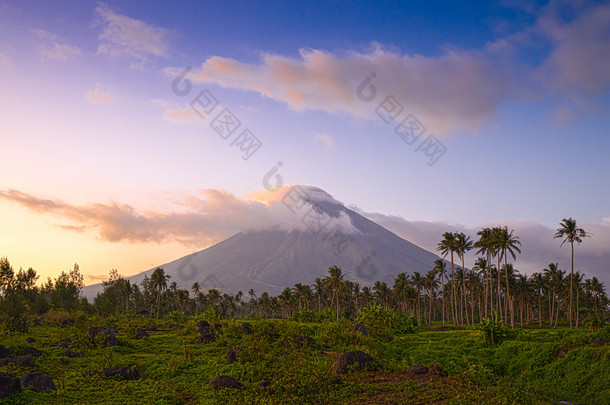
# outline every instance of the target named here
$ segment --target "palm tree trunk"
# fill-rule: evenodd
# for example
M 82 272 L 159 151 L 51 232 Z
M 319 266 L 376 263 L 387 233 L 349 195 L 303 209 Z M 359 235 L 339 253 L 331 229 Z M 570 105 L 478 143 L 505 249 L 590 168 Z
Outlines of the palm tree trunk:
M 571 268 L 570 287 L 570 291 L 569 310 L 568 314 L 570 328 L 572 328 L 572 322 L 573 300 L 573 282 L 574 254 L 573 241 L 570 241 L 571 245 Z

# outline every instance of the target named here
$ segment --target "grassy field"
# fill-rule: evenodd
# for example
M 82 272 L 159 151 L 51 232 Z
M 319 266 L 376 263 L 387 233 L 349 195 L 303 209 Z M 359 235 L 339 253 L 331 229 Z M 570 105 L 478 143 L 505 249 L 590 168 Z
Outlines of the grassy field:
M 478 330 L 444 330 L 437 324 L 406 334 L 364 336 L 354 330 L 351 322 L 306 323 L 282 320 L 229 320 L 214 342 L 196 343 L 195 318 L 172 319 L 124 318 L 89 319 L 78 317 L 75 324 L 62 329 L 54 323 L 31 326 L 27 334 L 2 334 L 0 343 L 10 349 L 14 356 L 20 355 L 25 347 L 34 346 L 43 352 L 33 369 L 7 365 L 0 367 L 0 371 L 18 375 L 37 370 L 52 377 L 57 389 L 50 392 L 19 391 L 0 402 L 15 404 L 76 404 L 91 403 L 114 404 L 126 403 L 147 404 L 396 404 L 404 403 L 417 404 L 515 404 L 569 402 L 587 404 L 610 404 L 610 344 L 594 345 L 595 338 L 610 338 L 610 326 L 596 332 L 580 330 L 534 328 L 516 331 L 509 339 L 496 346 L 485 345 Z M 344 352 L 360 350 L 372 356 L 375 361 L 366 369 L 335 375 L 331 366 Z M 116 330 L 120 345 L 108 347 L 90 342 L 87 331 L 90 326 L 107 326 Z M 113 366 L 137 367 L 141 377 L 136 380 L 120 380 L 97 375 L 87 376 L 85 371 L 100 370 Z M 241 389 L 215 389 L 208 384 L 217 375 L 230 375 L 244 385 Z M 70 358 L 62 356 L 65 349 L 57 346 L 58 341 L 69 339 L 68 347 L 85 353 L 82 357 Z M 408 370 L 414 363 L 426 366 L 440 365 L 442 370 L 415 375 Z M 150 336 L 135 340 L 135 328 L 156 325 L 158 331 L 149 331 Z M 253 326 L 254 334 L 240 333 L 238 326 L 247 321 Z M 293 340 L 304 335 L 314 338 L 313 344 L 297 345 Z M 232 347 L 236 354 L 236 362 L 227 365 L 227 352 Z M 32 345 L 25 341 L 29 336 L 37 339 Z

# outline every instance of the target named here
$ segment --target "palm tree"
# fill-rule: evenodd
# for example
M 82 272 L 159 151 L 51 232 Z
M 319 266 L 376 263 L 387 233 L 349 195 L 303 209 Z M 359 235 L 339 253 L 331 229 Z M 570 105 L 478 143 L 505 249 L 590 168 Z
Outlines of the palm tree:
M 333 297 L 336 301 L 336 310 L 337 322 L 339 319 L 339 303 L 340 293 L 344 290 L 345 286 L 344 281 L 344 276 L 340 267 L 334 265 L 329 268 L 329 275 L 323 281 L 327 288 L 333 291 Z
M 457 250 L 455 234 L 450 232 L 445 232 L 443 235 L 443 239 L 437 245 L 437 250 L 443 254 L 443 257 L 446 257 L 449 252 L 451 256 L 451 298 L 452 316 L 454 325 L 456 324 L 457 318 L 455 296 L 455 289 L 454 266 L 454 254 Z
M 419 319 L 421 316 L 420 298 L 420 294 L 421 290 L 424 285 L 424 278 L 421 274 L 420 272 L 415 272 L 410 276 L 412 286 L 416 289 L 417 293 L 417 297 L 416 300 L 417 304 L 416 311 L 416 317 Z
M 428 324 L 431 325 L 432 319 L 432 304 L 434 293 L 439 284 L 437 280 L 436 281 L 436 276 L 437 270 L 434 268 L 427 272 L 424 278 L 423 283 L 424 286 L 427 290 L 429 294 L 429 301 L 428 320 Z
M 504 257 L 505 267 L 506 295 L 505 318 L 508 318 L 507 307 L 510 306 L 511 316 L 511 327 L 514 328 L 514 310 L 510 296 L 508 267 L 507 258 L 508 254 L 510 254 L 514 261 L 516 258 L 515 252 L 522 253 L 518 246 L 521 245 L 519 238 L 515 235 L 513 235 L 513 229 L 509 232 L 506 226 L 504 228 L 500 228 L 498 235 L 498 246 L 501 253 L 501 257 Z M 509 301 L 511 305 L 508 305 Z
M 488 309 L 490 306 L 493 311 L 493 281 L 491 265 L 492 267 L 492 259 L 496 252 L 496 243 L 495 245 L 493 230 L 490 228 L 484 228 L 477 232 L 479 240 L 474 243 L 474 247 L 478 248 L 477 254 L 486 254 L 487 269 L 485 279 L 485 317 L 488 317 Z M 488 304 L 488 296 L 489 298 L 489 307 Z
M 571 218 L 565 218 L 561 221 L 554 238 L 564 238 L 561 245 L 562 247 L 565 242 L 569 242 L 571 246 L 571 261 L 570 294 L 569 308 L 568 315 L 570 326 L 572 329 L 573 293 L 573 285 L 572 281 L 574 272 L 574 241 L 578 244 L 582 243 L 583 239 L 590 236 L 584 229 L 578 227 L 575 219 Z
M 442 318 L 443 326 L 445 326 L 445 310 L 446 308 L 445 303 L 444 284 L 444 280 L 446 272 L 446 262 L 442 259 L 436 259 L 434 263 L 434 270 L 438 272 L 441 283 L 442 303 Z
M 200 291 L 201 291 L 201 287 L 199 282 L 194 282 L 192 285 L 191 290 L 194 296 L 197 296 Z
M 466 311 L 466 318 L 468 324 L 468 313 L 466 295 L 465 273 L 464 258 L 466 252 L 470 251 L 473 247 L 473 243 L 469 236 L 467 236 L 461 232 L 455 234 L 456 253 L 457 253 L 461 260 L 462 268 L 464 270 L 462 273 L 462 286 L 461 315 L 462 321 L 464 317 L 464 307 Z
M 545 283 L 542 273 L 535 272 L 530 276 L 529 280 L 532 287 L 536 293 L 538 297 L 538 313 L 539 327 L 542 327 L 542 320 L 541 301 Z
M 379 303 L 386 309 L 391 296 L 391 291 L 386 282 L 376 281 L 373 286 L 374 296 Z
M 159 318 L 159 313 L 161 292 L 167 288 L 167 282 L 171 277 L 170 275 L 166 275 L 162 267 L 157 267 L 153 272 L 150 279 L 151 287 L 152 289 L 157 291 L 157 296 L 156 301 L 157 309 L 156 318 Z

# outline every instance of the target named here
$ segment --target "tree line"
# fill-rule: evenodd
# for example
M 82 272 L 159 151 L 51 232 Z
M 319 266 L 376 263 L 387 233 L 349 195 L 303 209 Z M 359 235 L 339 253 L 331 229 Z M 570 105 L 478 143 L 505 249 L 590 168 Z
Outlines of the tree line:
M 598 322 L 606 316 L 608 300 L 604 285 L 595 277 L 587 278 L 579 271 L 574 272 L 574 246 L 590 235 L 576 225 L 576 221 L 571 218 L 562 220 L 555 236 L 572 247 L 572 259 L 570 272 L 560 269 L 557 263 L 551 263 L 543 269 L 528 276 L 519 272 L 512 263 L 520 252 L 520 239 L 506 227 L 483 228 L 477 232 L 478 240 L 473 240 L 462 232 L 445 232 L 436 247 L 446 260 L 438 258 L 427 272 L 399 273 L 391 284 L 378 280 L 368 287 L 346 279 L 342 269 L 337 266 L 329 267 L 327 276 L 316 278 L 311 285 L 300 283 L 287 287 L 275 297 L 264 291 L 259 297 L 254 289 L 230 295 L 217 289 L 205 289 L 196 281 L 189 290 L 180 288 L 162 268 L 157 268 L 139 284 L 133 283 L 112 269 L 101 293 L 90 303 L 79 295 L 84 281 L 77 264 L 69 271 L 38 286 L 38 276 L 33 269 L 14 271 L 7 258 L 0 259 L 0 305 L 6 323 L 17 324 L 30 316 L 39 316 L 50 310 L 79 311 L 102 316 L 123 313 L 143 313 L 158 317 L 176 311 L 194 314 L 212 310 L 218 316 L 282 317 L 287 318 L 321 313 L 328 319 L 355 318 L 363 307 L 374 303 L 386 308 L 414 315 L 422 323 L 442 322 L 455 325 L 472 326 L 495 313 L 505 322 L 513 327 L 544 323 L 556 327 L 560 321 L 578 327 L 584 318 Z M 464 255 L 475 248 L 478 255 L 471 270 L 464 266 Z

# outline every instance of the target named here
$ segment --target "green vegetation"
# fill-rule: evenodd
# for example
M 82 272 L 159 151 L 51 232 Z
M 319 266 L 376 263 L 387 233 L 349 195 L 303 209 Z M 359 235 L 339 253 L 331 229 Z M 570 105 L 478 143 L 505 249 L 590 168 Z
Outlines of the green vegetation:
M 11 359 L 32 351 L 30 345 L 42 351 L 33 367 L 0 360 L 0 372 L 20 376 L 33 371 L 50 375 L 57 389 L 38 393 L 26 388 L 2 400 L 12 404 L 46 403 L 267 404 L 377 404 L 396 403 L 501 404 L 556 403 L 560 401 L 591 404 L 610 403 L 610 325 L 606 325 L 609 301 L 603 284 L 594 277 L 587 279 L 579 272 L 567 274 L 554 263 L 528 277 L 519 273 L 508 260 L 520 252 L 518 237 L 505 227 L 483 228 L 474 242 L 462 233 L 445 233 L 438 246 L 440 253 L 451 256 L 450 273 L 445 261 L 438 259 L 427 273 L 397 274 L 392 285 L 375 280 L 370 288 L 345 279 L 342 268 L 335 266 L 311 285 L 299 283 L 276 296 L 249 290 L 246 302 L 241 291 L 231 295 L 193 283 L 191 290 L 181 289 L 161 267 L 139 284 L 132 284 L 113 269 L 93 303 L 79 296 L 84 282 L 78 266 L 39 286 L 35 269 L 15 271 L 7 258 L 0 258 L 0 344 L 9 349 Z M 562 223 L 557 235 L 567 241 L 580 243 L 587 234 L 570 218 Z M 347 373 L 336 373 L 332 366 L 348 352 L 368 363 L 346 365 Z M 242 388 L 218 388 L 208 384 L 221 375 L 233 377 Z M 124 380 L 102 375 L 110 367 L 126 367 L 126 373 L 140 378 Z M 464 268 L 464 254 L 475 247 L 480 256 L 471 270 Z M 106 332 L 91 336 L 91 327 L 111 328 L 120 344 L 108 347 L 112 339 Z M 455 254 L 462 264 L 456 267 Z

